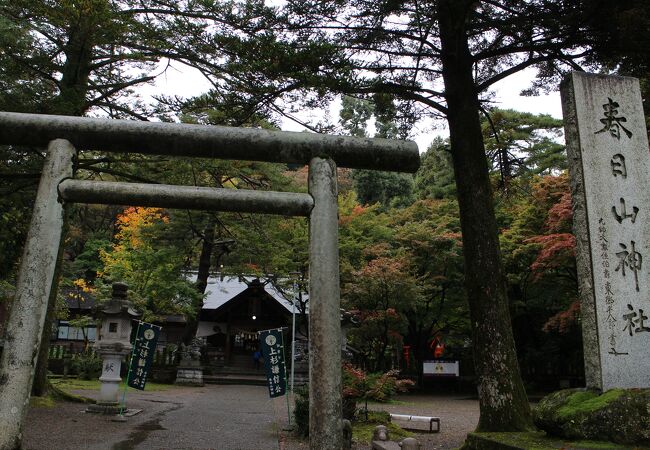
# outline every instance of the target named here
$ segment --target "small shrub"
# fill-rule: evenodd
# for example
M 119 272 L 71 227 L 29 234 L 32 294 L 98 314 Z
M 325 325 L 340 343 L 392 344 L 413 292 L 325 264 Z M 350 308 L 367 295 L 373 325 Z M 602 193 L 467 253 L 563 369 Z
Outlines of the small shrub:
M 300 435 L 305 437 L 309 435 L 309 387 L 306 385 L 295 390 L 295 398 L 294 415 L 297 431 Z
M 392 370 L 385 373 L 374 373 L 368 374 L 362 370 L 354 367 L 349 364 L 345 364 L 343 368 L 343 394 L 344 398 L 349 398 L 387 402 L 392 396 L 398 392 L 405 392 L 414 385 L 414 381 L 407 379 L 397 379 L 399 372 L 396 370 Z
M 79 379 L 86 380 L 90 380 L 98 378 L 102 371 L 102 359 L 94 352 L 87 352 L 76 355 L 72 360 L 72 367 L 75 372 L 77 372 Z
M 342 410 L 343 418 L 351 420 L 362 420 L 368 423 L 385 424 L 390 422 L 389 414 L 384 412 L 367 412 L 367 400 L 373 400 L 386 403 L 396 392 L 405 392 L 414 385 L 413 381 L 407 379 L 401 380 L 397 378 L 398 371 L 391 371 L 384 373 L 368 374 L 364 371 L 345 363 L 343 367 L 343 389 Z M 294 416 L 298 433 L 303 436 L 309 436 L 309 394 L 308 385 L 295 390 L 295 399 Z M 366 401 L 366 414 L 355 415 L 358 400 Z
M 385 373 L 376 373 L 368 375 L 368 381 L 369 389 L 367 394 L 367 398 L 380 402 L 386 402 L 398 392 L 407 392 L 415 383 L 409 379 L 397 379 L 399 372 L 395 370 L 392 370 Z
M 368 410 L 367 415 L 367 419 L 365 414 L 360 414 L 357 418 L 357 422 L 372 423 L 372 424 L 383 425 L 390 423 L 390 413 L 384 411 L 380 411 Z

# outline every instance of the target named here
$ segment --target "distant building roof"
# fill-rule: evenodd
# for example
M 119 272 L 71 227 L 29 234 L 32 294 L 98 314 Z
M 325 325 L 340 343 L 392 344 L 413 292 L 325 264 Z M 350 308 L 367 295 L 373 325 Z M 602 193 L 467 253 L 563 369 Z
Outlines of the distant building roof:
M 204 302 L 203 309 L 217 309 L 247 289 L 252 282 L 258 277 L 250 276 L 241 277 L 233 276 L 209 276 Z M 266 292 L 290 312 L 292 311 L 292 305 L 278 288 L 271 283 L 267 283 L 262 286 Z M 196 280 L 196 274 L 193 274 L 191 279 Z M 303 299 L 307 298 L 305 293 L 303 293 Z
M 207 310 L 215 310 L 246 290 L 259 277 L 251 276 L 225 276 L 222 278 L 219 274 L 208 277 L 208 284 L 206 290 L 206 295 L 202 309 Z M 61 292 L 69 309 L 76 310 L 92 310 L 95 305 L 95 299 L 94 295 L 72 288 L 63 288 Z M 270 282 L 262 285 L 265 291 L 288 311 L 292 313 L 292 304 L 284 295 L 291 295 L 291 292 L 282 293 L 273 283 Z M 185 321 L 184 317 L 180 315 L 168 315 L 164 318 L 169 322 L 176 322 L 181 323 Z M 189 277 L 191 281 L 196 282 L 197 273 L 192 273 Z M 308 295 L 302 292 L 303 301 L 308 300 Z
M 168 315 L 165 315 L 159 316 L 159 319 L 154 321 L 154 323 L 168 323 L 166 324 L 173 323 L 183 324 L 187 323 L 187 321 L 186 317 L 182 314 L 172 314 Z
M 71 288 L 61 288 L 61 294 L 63 297 L 68 308 L 74 310 L 91 310 L 95 305 L 95 296 L 90 293 L 81 291 L 82 290 Z

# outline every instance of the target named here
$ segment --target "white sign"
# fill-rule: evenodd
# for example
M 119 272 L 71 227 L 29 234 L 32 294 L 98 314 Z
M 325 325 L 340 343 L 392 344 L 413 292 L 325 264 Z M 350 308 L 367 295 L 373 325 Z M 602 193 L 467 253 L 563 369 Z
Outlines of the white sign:
M 423 361 L 423 374 L 426 376 L 436 376 L 459 377 L 459 361 L 440 361 L 434 360 L 432 361 Z
M 567 88 L 572 91 L 565 94 L 565 114 L 574 199 L 575 221 L 574 225 L 578 246 L 578 265 L 590 259 L 590 264 L 583 264 L 584 272 L 591 266 L 591 273 L 581 273 L 581 295 L 583 306 L 583 334 L 585 338 L 585 359 L 588 384 L 592 383 L 604 390 L 616 387 L 629 388 L 650 387 L 650 155 L 638 79 L 600 76 L 574 73 Z M 592 354 L 588 346 L 597 347 L 598 352 Z M 567 95 L 574 98 L 567 108 Z

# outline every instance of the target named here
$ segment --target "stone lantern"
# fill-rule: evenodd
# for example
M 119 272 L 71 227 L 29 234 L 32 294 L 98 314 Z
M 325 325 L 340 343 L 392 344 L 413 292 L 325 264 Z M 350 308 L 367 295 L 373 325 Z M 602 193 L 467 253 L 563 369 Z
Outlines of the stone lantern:
M 140 318 L 142 314 L 135 310 L 127 299 L 127 292 L 128 286 L 124 283 L 117 282 L 112 285 L 112 298 L 98 313 L 99 324 L 97 340 L 94 347 L 102 359 L 102 373 L 99 379 L 101 383 L 99 400 L 96 405 L 91 405 L 88 410 L 94 412 L 101 412 L 107 414 L 114 414 L 119 412 L 119 385 L 121 381 L 120 372 L 122 360 L 131 352 L 132 348 L 130 341 L 132 326 L 132 320 Z

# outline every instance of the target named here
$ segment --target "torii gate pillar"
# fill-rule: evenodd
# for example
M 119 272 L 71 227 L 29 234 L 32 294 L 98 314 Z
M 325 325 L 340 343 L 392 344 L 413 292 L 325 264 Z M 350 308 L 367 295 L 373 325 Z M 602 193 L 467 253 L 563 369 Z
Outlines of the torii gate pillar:
M 58 200 L 58 185 L 64 179 L 72 176 L 75 148 L 66 140 L 58 139 L 50 142 L 35 202 L 29 230 L 18 275 L 15 296 L 5 334 L 5 345 L 0 366 L 4 370 L 0 379 L 0 449 L 18 448 L 20 444 L 22 423 L 26 414 L 42 334 L 56 265 L 63 226 L 63 206 Z
M 309 420 L 310 434 L 310 450 L 341 450 L 342 446 L 342 410 L 341 391 L 342 387 L 341 358 L 340 295 L 338 229 L 337 179 L 336 166 L 332 160 L 315 157 L 309 163 L 309 192 L 314 200 L 314 207 L 311 212 L 309 224 L 310 260 L 309 288 L 310 300 L 309 323 L 309 342 L 310 416 Z

